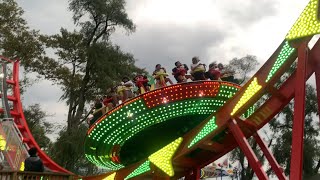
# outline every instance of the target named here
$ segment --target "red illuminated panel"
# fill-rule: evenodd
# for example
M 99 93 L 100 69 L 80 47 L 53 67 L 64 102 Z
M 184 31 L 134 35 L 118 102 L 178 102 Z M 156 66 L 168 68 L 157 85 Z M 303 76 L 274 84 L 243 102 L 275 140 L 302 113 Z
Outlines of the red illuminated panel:
M 143 98 L 148 108 L 152 108 L 160 105 L 177 101 L 183 100 L 187 98 L 206 97 L 214 97 L 218 94 L 219 90 L 220 84 L 219 82 L 198 82 L 196 83 L 191 83 L 181 84 L 170 86 L 148 93 L 143 96 Z

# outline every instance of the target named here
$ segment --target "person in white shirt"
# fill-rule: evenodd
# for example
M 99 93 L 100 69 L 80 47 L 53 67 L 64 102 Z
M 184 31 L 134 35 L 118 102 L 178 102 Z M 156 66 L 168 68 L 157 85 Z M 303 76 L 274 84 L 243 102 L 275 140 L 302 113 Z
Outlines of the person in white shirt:
M 133 82 L 131 81 L 130 80 L 128 77 L 124 77 L 122 80 L 121 85 L 117 87 L 119 88 L 117 90 L 121 98 L 122 102 L 125 102 L 128 98 L 132 98 L 133 96 L 132 90 L 134 86 Z
M 191 72 L 190 72 L 193 77 L 194 82 L 195 81 L 200 80 L 206 80 L 205 73 L 206 69 L 205 64 L 200 63 L 200 61 L 198 57 L 193 57 L 192 59 L 192 63 L 190 67 L 191 67 Z

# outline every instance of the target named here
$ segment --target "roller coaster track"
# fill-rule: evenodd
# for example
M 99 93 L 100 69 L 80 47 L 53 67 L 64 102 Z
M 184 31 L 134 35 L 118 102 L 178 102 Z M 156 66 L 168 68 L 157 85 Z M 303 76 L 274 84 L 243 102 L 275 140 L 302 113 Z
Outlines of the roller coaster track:
M 31 147 L 35 147 L 38 151 L 38 155 L 42 160 L 46 168 L 54 172 L 73 174 L 60 166 L 56 163 L 44 152 L 41 149 L 35 140 L 28 126 L 24 115 L 22 106 L 21 102 L 19 80 L 19 60 L 11 60 L 7 58 L 0 56 L 2 67 L 2 92 L 1 97 L 3 106 L 0 110 L 0 113 L 4 115 L 5 119 L 12 118 L 14 123 L 13 126 L 16 131 L 14 134 L 12 134 L 5 138 L 9 146 L 11 136 L 15 136 L 22 144 L 20 151 L 15 151 L 14 148 L 8 148 L 8 149 L 14 157 L 23 152 L 24 156 L 17 156 L 21 159 L 14 159 L 15 163 L 9 161 L 9 164 L 12 170 L 20 170 L 20 163 L 18 167 L 17 162 L 23 162 L 26 156 L 26 152 L 27 148 Z M 12 75 L 9 75 L 6 73 L 8 65 L 12 65 Z M 2 128 L 5 122 L 1 122 L 1 126 Z M 7 95 L 7 92 L 11 92 L 11 95 Z

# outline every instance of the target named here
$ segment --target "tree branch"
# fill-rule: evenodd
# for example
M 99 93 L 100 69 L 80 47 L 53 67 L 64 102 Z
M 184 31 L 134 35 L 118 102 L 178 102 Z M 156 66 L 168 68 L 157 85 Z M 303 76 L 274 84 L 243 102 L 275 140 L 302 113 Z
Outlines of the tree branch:
M 318 173 L 318 172 L 320 168 L 320 158 L 317 163 L 317 165 L 314 170 L 314 173 Z
M 108 22 L 108 17 L 105 22 L 105 26 L 103 30 L 94 38 L 93 43 L 96 43 L 99 38 L 106 32 L 108 27 L 109 27 Z

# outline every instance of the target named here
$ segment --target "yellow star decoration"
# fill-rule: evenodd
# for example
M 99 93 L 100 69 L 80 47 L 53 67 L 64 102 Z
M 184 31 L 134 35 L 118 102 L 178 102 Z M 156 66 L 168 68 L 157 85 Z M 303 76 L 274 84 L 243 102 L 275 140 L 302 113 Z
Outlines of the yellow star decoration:
M 25 166 L 24 162 L 21 162 L 20 169 L 18 170 L 23 171 L 24 171 L 25 167 Z
M 149 156 L 148 159 L 156 166 L 164 172 L 171 177 L 174 175 L 174 172 L 172 164 L 172 158 L 174 154 L 183 140 L 182 136 L 166 146 Z
M 114 180 L 116 175 L 116 171 L 115 173 L 112 173 L 112 174 L 108 176 L 101 180 Z
M 310 0 L 310 1 L 300 16 L 291 29 L 288 33 L 286 37 L 287 40 L 291 40 L 309 36 L 313 35 L 318 34 L 320 33 L 320 21 L 318 17 L 318 12 L 319 0 Z
M 260 90 L 262 86 L 258 84 L 258 83 L 256 76 L 245 91 L 244 93 L 236 105 L 231 113 L 231 115 L 233 115 L 248 101 L 254 94 Z

